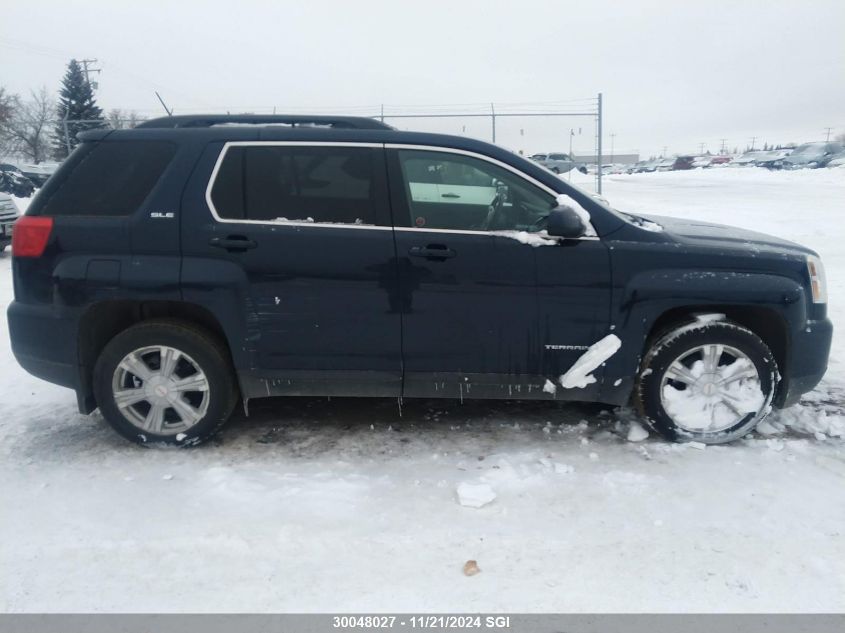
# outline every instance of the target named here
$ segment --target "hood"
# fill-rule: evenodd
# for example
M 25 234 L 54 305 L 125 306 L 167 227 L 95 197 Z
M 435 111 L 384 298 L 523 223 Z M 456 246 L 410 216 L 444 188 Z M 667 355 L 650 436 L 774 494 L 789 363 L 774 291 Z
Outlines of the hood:
M 693 220 L 687 220 L 670 217 L 640 215 L 644 218 L 661 225 L 666 233 L 692 245 L 711 247 L 719 247 L 743 250 L 758 250 L 763 249 L 772 251 L 787 252 L 794 254 L 816 254 L 812 250 L 790 241 L 766 234 L 736 227 Z

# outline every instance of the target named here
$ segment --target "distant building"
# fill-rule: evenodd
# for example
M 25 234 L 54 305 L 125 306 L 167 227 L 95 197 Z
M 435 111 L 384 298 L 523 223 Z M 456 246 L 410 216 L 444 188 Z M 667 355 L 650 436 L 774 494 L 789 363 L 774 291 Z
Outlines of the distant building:
M 618 153 L 614 152 L 613 157 L 608 153 L 604 153 L 602 157 L 602 163 L 605 164 L 613 163 L 622 164 L 634 164 L 640 160 L 638 153 Z M 574 155 L 573 157 L 576 162 L 580 162 L 588 165 L 592 165 L 596 164 L 596 154 L 590 155 Z

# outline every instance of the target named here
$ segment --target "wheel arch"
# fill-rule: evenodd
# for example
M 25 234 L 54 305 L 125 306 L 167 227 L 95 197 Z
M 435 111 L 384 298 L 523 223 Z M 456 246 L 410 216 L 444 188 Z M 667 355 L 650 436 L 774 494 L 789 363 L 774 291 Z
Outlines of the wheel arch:
M 703 314 L 724 314 L 726 319 L 734 322 L 752 331 L 769 347 L 780 369 L 786 366 L 790 338 L 788 325 L 782 314 L 772 307 L 744 305 L 729 305 L 708 304 L 706 305 L 689 305 L 671 308 L 663 312 L 654 320 L 641 350 L 641 358 L 644 358 L 654 341 L 670 330 Z
M 136 324 L 155 319 L 172 319 L 201 327 L 220 340 L 228 352 L 231 360 L 231 347 L 220 322 L 210 311 L 199 305 L 186 302 L 161 300 L 144 301 L 140 300 L 110 300 L 92 304 L 80 317 L 78 329 L 78 353 L 80 376 L 80 389 L 77 395 L 80 412 L 89 413 L 97 407 L 92 384 L 93 370 L 96 362 L 106 344 L 121 332 Z

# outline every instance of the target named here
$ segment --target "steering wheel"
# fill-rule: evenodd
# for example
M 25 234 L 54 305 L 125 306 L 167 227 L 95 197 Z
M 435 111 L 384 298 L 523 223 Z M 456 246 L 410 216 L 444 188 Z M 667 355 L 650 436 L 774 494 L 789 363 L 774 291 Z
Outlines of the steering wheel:
M 496 194 L 489 206 L 487 215 L 481 226 L 481 230 L 489 231 L 494 224 L 501 216 L 504 203 L 504 197 L 500 194 Z

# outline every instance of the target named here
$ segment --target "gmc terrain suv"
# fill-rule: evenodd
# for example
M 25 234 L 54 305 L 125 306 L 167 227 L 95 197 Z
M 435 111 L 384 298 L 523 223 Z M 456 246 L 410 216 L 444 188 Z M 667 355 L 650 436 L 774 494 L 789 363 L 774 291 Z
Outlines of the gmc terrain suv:
M 131 130 L 85 132 L 77 149 L 42 189 L 13 229 L 14 300 L 7 315 L 16 360 L 33 375 L 75 390 L 80 412 L 99 411 L 120 434 L 140 443 L 193 445 L 209 437 L 226 422 L 238 402 L 268 396 L 340 396 L 568 400 L 636 405 L 651 426 L 670 439 L 718 443 L 743 436 L 775 406 L 788 406 L 817 384 L 825 371 L 832 334 L 821 262 L 813 251 L 777 238 L 723 226 L 622 213 L 530 161 L 493 145 L 461 137 L 397 131 L 372 119 L 327 117 L 183 116 L 148 121 Z

